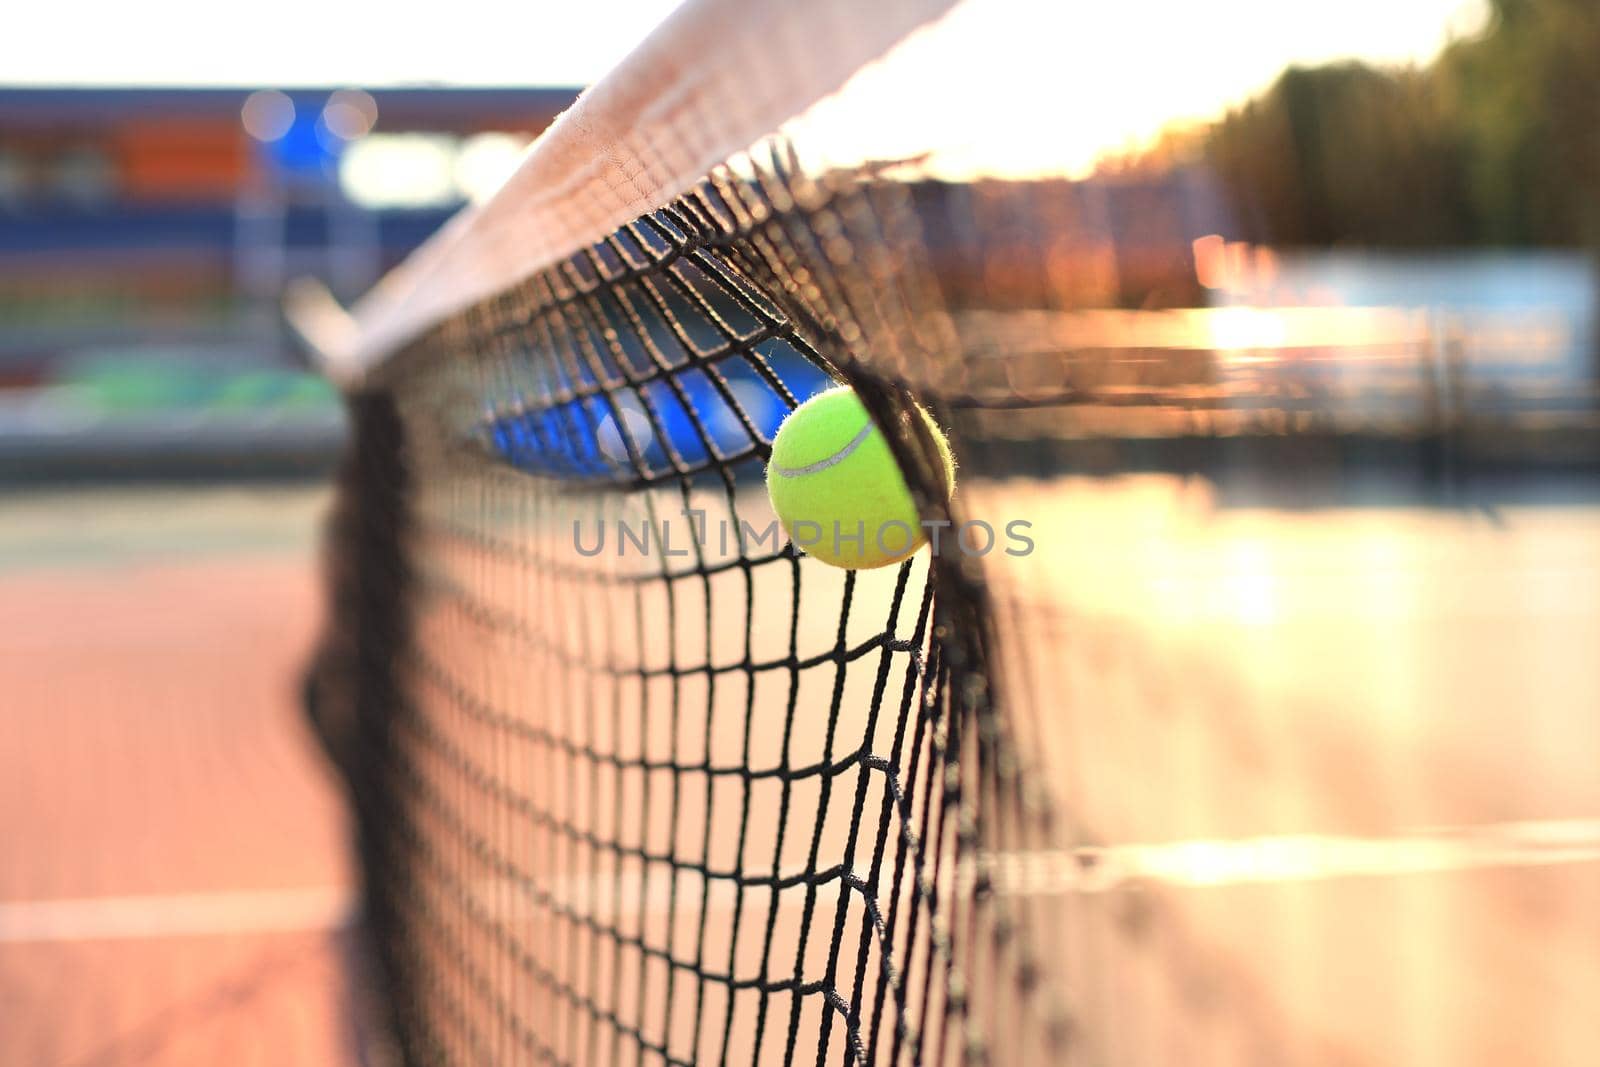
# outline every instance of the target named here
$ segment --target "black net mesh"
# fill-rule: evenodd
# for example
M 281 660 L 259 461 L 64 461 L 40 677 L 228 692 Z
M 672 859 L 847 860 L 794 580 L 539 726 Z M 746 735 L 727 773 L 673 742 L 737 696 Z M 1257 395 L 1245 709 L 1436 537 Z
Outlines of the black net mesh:
M 835 379 L 852 383 L 890 439 L 925 514 L 950 518 L 931 441 L 913 418 L 909 371 L 949 356 L 955 334 L 926 269 L 909 188 L 852 175 L 805 180 L 780 149 L 765 161 L 720 173 L 691 194 L 441 326 L 401 355 L 352 401 L 356 430 L 332 535 L 336 619 L 311 683 L 313 712 L 357 799 L 369 912 L 405 1057 L 413 1063 L 985 1062 L 1001 1040 L 1007 1061 L 1039 1062 L 1061 1048 L 1069 1030 L 1042 989 L 1043 928 L 996 902 L 984 856 L 1016 848 L 1048 820 L 1024 796 L 994 704 L 983 585 L 966 560 L 916 558 L 879 572 L 839 572 L 796 555 L 775 528 L 761 478 L 776 424 L 804 398 Z M 916 400 L 941 412 L 941 396 L 922 388 Z

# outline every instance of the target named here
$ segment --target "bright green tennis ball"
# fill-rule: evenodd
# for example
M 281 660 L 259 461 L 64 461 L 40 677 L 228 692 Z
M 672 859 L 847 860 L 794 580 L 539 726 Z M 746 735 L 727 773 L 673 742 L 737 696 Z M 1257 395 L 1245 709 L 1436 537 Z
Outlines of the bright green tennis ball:
M 835 566 L 850 569 L 880 568 L 907 558 L 928 540 L 913 499 L 889 447 L 853 390 L 840 386 L 812 397 L 793 411 L 782 424 L 775 439 L 767 473 L 768 492 L 774 510 L 791 539 L 809 555 Z M 944 460 L 947 495 L 954 486 L 953 461 L 946 439 L 924 411 L 916 409 L 932 432 Z

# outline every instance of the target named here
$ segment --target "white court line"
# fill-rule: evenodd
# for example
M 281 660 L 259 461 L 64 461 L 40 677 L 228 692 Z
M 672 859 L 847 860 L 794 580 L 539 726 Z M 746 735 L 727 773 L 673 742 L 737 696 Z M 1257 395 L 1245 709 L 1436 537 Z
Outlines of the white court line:
M 0 944 L 49 943 L 334 930 L 352 924 L 358 911 L 358 900 L 353 890 L 336 887 L 70 898 L 26 901 L 0 901 Z
M 1540 867 L 1600 861 L 1600 819 L 1562 819 L 1430 828 L 1378 837 L 1303 834 L 1236 839 L 1211 839 L 991 855 L 982 860 L 999 892 L 1026 895 L 1110 892 L 1130 883 L 1149 882 L 1192 888 L 1398 876 L 1494 869 Z
M 981 861 L 1000 893 L 1030 895 L 1109 892 L 1138 881 L 1196 888 L 1600 862 L 1600 819 L 1571 819 L 1435 828 L 1377 838 L 1301 835 L 1112 846 L 991 855 Z M 360 905 L 352 889 L 315 888 L 0 902 L 0 944 L 338 930 L 354 922 Z M 604 917 L 617 909 L 659 914 L 670 910 L 670 884 L 666 878 L 652 878 L 647 892 L 637 872 L 613 879 L 556 877 L 544 886 L 558 899 Z M 490 878 L 476 885 L 473 904 L 485 914 L 505 922 L 539 914 L 525 887 Z M 707 908 L 732 908 L 738 895 L 727 881 L 704 886 Z M 969 892 L 976 870 L 963 864 L 954 888 Z M 832 897 L 839 890 L 836 882 L 817 887 L 819 897 Z

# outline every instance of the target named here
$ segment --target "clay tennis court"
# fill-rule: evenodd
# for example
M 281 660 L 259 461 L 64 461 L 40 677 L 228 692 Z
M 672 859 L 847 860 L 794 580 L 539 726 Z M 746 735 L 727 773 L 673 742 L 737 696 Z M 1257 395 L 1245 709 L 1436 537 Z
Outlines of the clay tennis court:
M 342 800 L 298 712 L 295 680 L 313 639 L 319 612 L 312 537 L 323 494 L 299 489 L 57 491 L 0 498 L 0 990 L 0 1063 L 31 1067 L 126 1064 L 351 1064 L 361 1062 L 347 985 L 352 884 Z
M 991 508 L 1030 513 L 1058 556 L 1018 562 L 997 587 L 1032 683 L 1060 688 L 1059 713 L 1029 725 L 1032 743 L 1099 860 L 1097 879 L 1081 880 L 1074 856 L 1017 856 L 1001 890 L 1055 902 L 1069 917 L 1064 963 L 1097 1051 L 1116 1063 L 1161 1063 L 1164 1047 L 1207 1047 L 1225 1059 L 1263 1049 L 1294 1063 L 1437 1062 L 1584 1063 L 1595 974 L 1593 893 L 1599 873 L 1593 767 L 1594 599 L 1600 562 L 1590 507 L 1322 512 L 1310 516 L 1218 507 L 1204 487 L 1135 479 L 1042 488 L 1024 481 L 992 490 Z M 309 489 L 82 491 L 13 497 L 1 504 L 0 669 L 6 680 L 0 782 L 0 1064 L 381 1063 L 382 1045 L 359 1028 L 344 801 L 298 709 L 297 679 L 321 621 L 314 535 L 325 496 Z M 598 889 L 658 925 L 664 889 L 632 881 Z M 1068 651 L 1044 673 L 1025 659 L 1031 641 Z M 819 723 L 804 721 L 791 744 L 802 754 L 821 742 Z M 700 825 L 704 808 L 689 794 L 677 806 L 680 826 Z M 577 901 L 598 888 L 567 876 L 548 883 Z M 481 907 L 503 907 L 506 886 L 479 885 Z M 730 818 L 711 813 L 713 847 L 725 849 Z M 501 912 L 501 921 L 537 940 L 537 928 Z M 800 933 L 784 911 L 777 943 Z M 779 738 L 757 733 L 758 750 L 776 752 Z M 867 580 L 863 605 L 888 593 Z M 804 637 L 827 640 L 825 619 Z

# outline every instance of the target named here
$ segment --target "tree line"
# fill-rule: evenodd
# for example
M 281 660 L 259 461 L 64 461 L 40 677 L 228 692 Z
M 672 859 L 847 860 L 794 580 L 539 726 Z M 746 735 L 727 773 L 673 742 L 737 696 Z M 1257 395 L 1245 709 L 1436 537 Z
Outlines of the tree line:
M 1154 154 L 1202 161 L 1220 179 L 1244 238 L 1282 246 L 1483 246 L 1600 247 L 1600 0 L 1491 0 L 1491 18 L 1483 34 L 1450 44 L 1433 63 L 1423 67 L 1387 68 L 1356 62 L 1287 69 L 1266 91 L 1205 128 L 1171 136 Z

